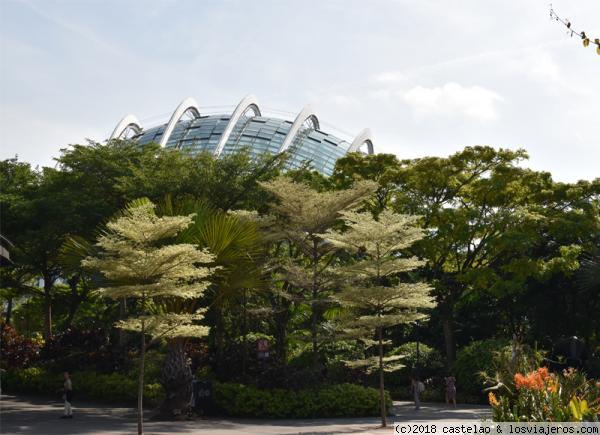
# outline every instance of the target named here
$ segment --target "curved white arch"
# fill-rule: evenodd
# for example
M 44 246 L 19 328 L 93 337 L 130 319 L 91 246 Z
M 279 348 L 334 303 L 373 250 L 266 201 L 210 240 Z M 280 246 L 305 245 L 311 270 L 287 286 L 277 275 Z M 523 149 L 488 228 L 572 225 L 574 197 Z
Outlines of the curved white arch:
M 256 96 L 252 94 L 245 96 L 238 105 L 232 114 L 230 119 L 225 129 L 222 134 L 218 143 L 214 151 L 214 155 L 220 155 L 239 118 L 248 110 L 252 109 L 256 116 L 261 116 L 260 110 Z
M 160 146 L 163 147 L 166 145 L 174 128 L 184 114 L 188 111 L 194 112 L 195 117 L 199 117 L 200 113 L 197 104 L 193 98 L 186 98 L 177 108 L 172 115 L 163 134 L 160 142 Z
M 317 113 L 316 108 L 313 104 L 310 104 L 305 107 L 302 110 L 297 116 L 292 125 L 282 144 L 279 149 L 278 153 L 281 153 L 287 150 L 292 143 L 293 140 L 300 128 L 308 119 L 312 119 L 315 129 L 319 129 L 320 127 Z
M 371 130 L 368 127 L 359 133 L 352 143 L 350 147 L 347 152 L 348 153 L 354 152 L 358 151 L 363 144 L 367 142 L 368 150 L 368 154 L 374 154 L 373 139 Z
M 120 137 L 123 132 L 129 128 L 133 129 L 137 133 L 141 133 L 142 129 L 137 118 L 133 115 L 129 114 L 122 119 L 116 127 L 108 140 L 117 139 Z

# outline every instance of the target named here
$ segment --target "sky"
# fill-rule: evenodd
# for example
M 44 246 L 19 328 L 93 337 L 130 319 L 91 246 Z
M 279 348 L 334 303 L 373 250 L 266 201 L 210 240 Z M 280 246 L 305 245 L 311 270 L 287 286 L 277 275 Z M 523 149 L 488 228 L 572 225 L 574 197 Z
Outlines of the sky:
M 133 114 L 140 120 L 169 115 L 186 97 L 193 97 L 200 107 L 235 106 L 246 94 L 255 94 L 261 106 L 297 113 L 310 102 L 316 106 L 320 120 L 355 135 L 368 126 L 373 132 L 375 151 L 397 154 L 401 159 L 452 155 L 468 146 L 488 145 L 498 149 L 526 149 L 530 157 L 522 166 L 552 173 L 555 180 L 568 183 L 600 177 L 600 58 L 593 44 L 584 49 L 581 39 L 569 35 L 564 25 L 549 19 L 549 0 L 480 0 L 258 1 L 120 1 L 66 0 L 22 1 L 0 0 L 0 160 L 17 156 L 32 165 L 53 166 L 61 148 L 91 140 L 104 141 L 124 115 Z M 600 38 L 600 0 L 557 0 L 552 4 L 556 13 L 592 38 Z

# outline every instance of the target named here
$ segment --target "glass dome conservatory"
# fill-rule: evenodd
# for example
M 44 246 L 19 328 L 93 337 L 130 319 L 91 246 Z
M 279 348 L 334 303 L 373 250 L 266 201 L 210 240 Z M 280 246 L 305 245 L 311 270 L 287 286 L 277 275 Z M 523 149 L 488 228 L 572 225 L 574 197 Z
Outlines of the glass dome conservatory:
M 310 103 L 292 121 L 262 115 L 256 97 L 251 94 L 244 98 L 231 114 L 202 115 L 196 102 L 190 98 L 183 101 L 171 116 L 168 123 L 144 130 L 134 115 L 127 115 L 117 126 L 109 138 L 127 138 L 137 141 L 141 144 L 155 141 L 163 147 L 188 150 L 193 153 L 203 150 L 219 155 L 226 155 L 243 146 L 249 146 L 252 154 L 257 155 L 268 152 L 274 155 L 288 150 L 292 155 L 291 167 L 298 167 L 302 162 L 310 160 L 316 169 L 328 177 L 332 174 L 336 160 L 349 152 L 362 151 L 373 155 L 373 141 L 371 131 L 366 128 L 352 140 L 347 141 L 322 131 L 315 107 Z

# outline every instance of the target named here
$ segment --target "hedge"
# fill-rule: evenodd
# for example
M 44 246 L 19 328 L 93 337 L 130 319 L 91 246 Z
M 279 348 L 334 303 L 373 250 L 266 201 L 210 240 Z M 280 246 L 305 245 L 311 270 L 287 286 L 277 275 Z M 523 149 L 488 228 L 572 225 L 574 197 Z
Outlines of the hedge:
M 225 383 L 214 383 L 214 403 L 215 411 L 221 414 L 237 417 L 272 418 L 303 418 L 380 416 L 380 396 L 379 391 L 372 388 L 365 389 L 360 386 L 350 384 L 327 386 L 317 390 L 308 389 L 296 391 L 280 389 L 268 390 L 261 390 L 239 384 Z M 385 396 L 386 415 L 392 406 L 392 400 L 387 390 Z
M 132 404 L 136 403 L 138 392 L 138 380 L 133 380 L 116 373 L 109 375 L 99 375 L 94 372 L 79 372 L 69 375 L 76 394 L 74 399 L 95 399 L 117 403 L 125 403 Z M 64 375 L 50 373 L 43 369 L 34 367 L 26 369 L 13 369 L 6 372 L 2 377 L 2 388 L 8 392 L 21 392 L 40 393 L 46 395 L 54 395 L 59 396 L 63 387 Z M 164 396 L 164 391 L 161 385 L 157 383 L 144 385 L 144 406 L 156 406 Z
M 302 418 L 376 416 L 380 416 L 380 399 L 379 390 L 348 384 L 332 386 L 325 386 L 316 390 L 307 389 L 298 391 L 280 389 L 270 390 L 263 390 L 238 384 L 214 382 L 214 408 L 217 413 L 237 417 L 272 418 Z M 94 372 L 78 372 L 70 375 L 76 395 L 75 399 L 93 399 L 118 403 L 135 404 L 138 390 L 138 381 L 119 374 L 99 375 Z M 8 392 L 26 392 L 60 396 L 64 381 L 63 374 L 54 374 L 40 368 L 10 369 L 2 378 L 3 389 Z M 157 406 L 165 395 L 161 384 L 153 383 L 144 386 L 144 406 Z M 388 391 L 385 391 L 386 415 L 390 411 L 392 401 Z

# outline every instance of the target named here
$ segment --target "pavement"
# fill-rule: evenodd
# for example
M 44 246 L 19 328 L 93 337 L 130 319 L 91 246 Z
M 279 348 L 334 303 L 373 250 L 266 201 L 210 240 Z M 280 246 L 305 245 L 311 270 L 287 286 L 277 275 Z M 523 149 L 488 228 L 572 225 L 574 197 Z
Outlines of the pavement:
M 302 434 L 307 435 L 393 434 L 393 422 L 478 422 L 481 415 L 489 415 L 492 411 L 490 406 L 458 405 L 458 410 L 446 409 L 445 404 L 437 403 L 421 403 L 421 410 L 415 411 L 413 402 L 394 402 L 391 412 L 396 416 L 387 417 L 388 429 L 380 429 L 381 421 L 380 417 L 315 419 L 280 419 L 276 420 L 209 417 L 199 421 L 181 421 L 171 422 L 149 421 L 150 417 L 157 412 L 153 410 L 144 410 L 144 434 L 149 435 L 188 434 L 221 435 L 259 434 L 274 435 Z M 55 434 L 124 435 L 137 434 L 137 421 L 135 409 L 114 407 L 109 405 L 86 402 L 74 402 L 74 419 L 58 419 L 62 414 L 64 402 L 46 397 L 4 395 L 0 397 L 0 434 L 24 434 L 47 435 Z

